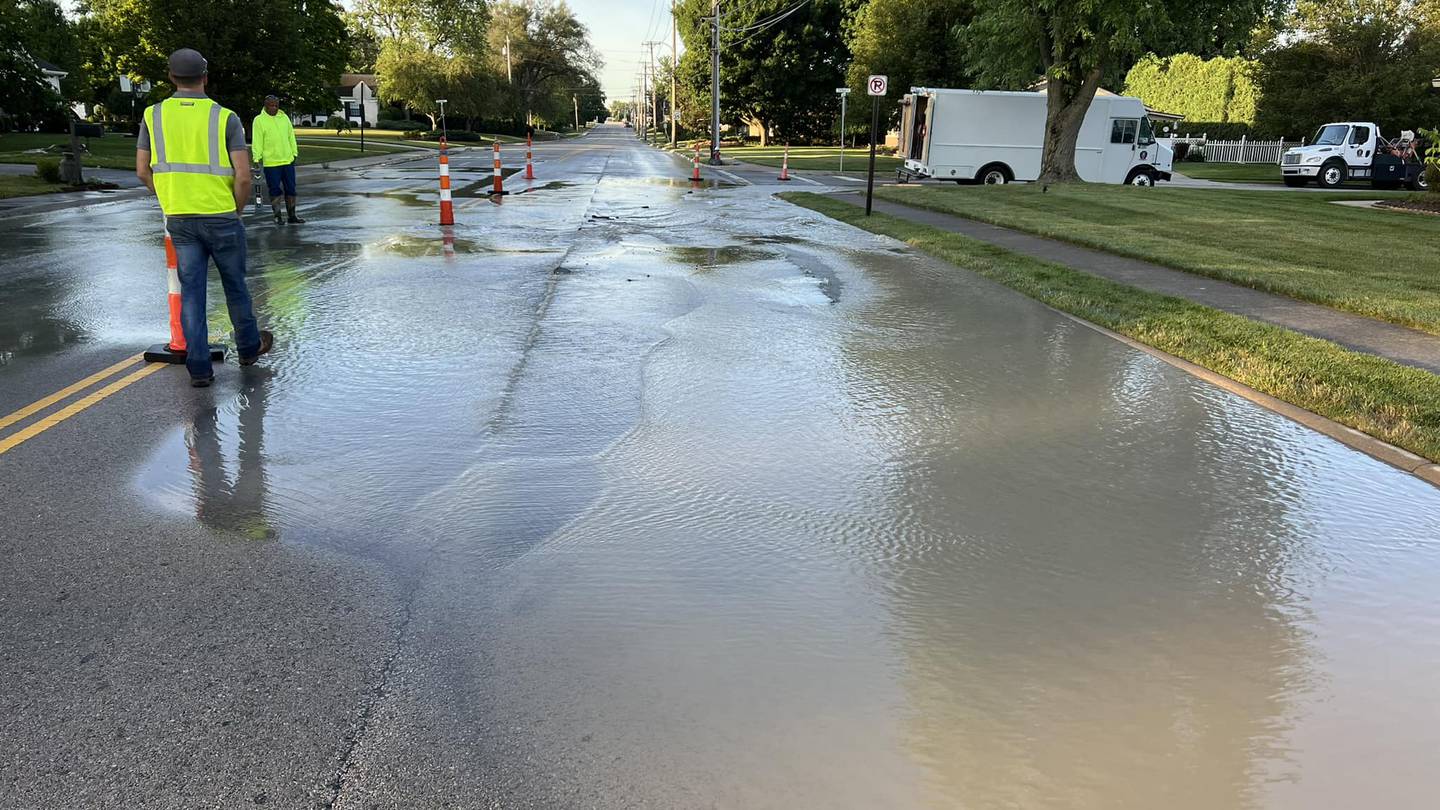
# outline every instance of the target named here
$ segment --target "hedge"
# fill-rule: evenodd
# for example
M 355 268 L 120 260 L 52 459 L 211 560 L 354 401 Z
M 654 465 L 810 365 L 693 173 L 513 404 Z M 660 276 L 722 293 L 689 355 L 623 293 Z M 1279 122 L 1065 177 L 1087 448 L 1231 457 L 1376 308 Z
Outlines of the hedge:
M 1140 97 L 1151 109 L 1183 115 L 1187 121 L 1254 124 L 1258 98 L 1254 80 L 1255 62 L 1240 57 L 1203 59 L 1191 54 L 1179 54 L 1166 58 L 1149 55 L 1139 61 L 1127 75 L 1124 87 L 1125 95 Z M 1187 123 L 1182 128 L 1190 132 L 1195 125 Z

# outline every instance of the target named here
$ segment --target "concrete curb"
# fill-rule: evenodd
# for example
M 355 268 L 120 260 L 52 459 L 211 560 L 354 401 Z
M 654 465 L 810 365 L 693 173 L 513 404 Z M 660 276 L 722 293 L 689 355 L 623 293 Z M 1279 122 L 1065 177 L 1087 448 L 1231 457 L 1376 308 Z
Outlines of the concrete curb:
M 1182 371 L 1365 454 L 1440 488 L 1440 465 L 1411 452 L 1328 418 L 1279 399 L 1214 371 L 1032 298 L 1024 296 L 1067 319 L 1156 358 Z M 943 259 L 931 256 L 935 260 L 951 264 Z M 865 230 L 875 236 L 889 237 Z
M 1070 320 L 1154 357 L 1193 376 L 1324 435 L 1387 464 L 1407 472 L 1440 488 L 1440 465 L 1411 452 L 1320 415 L 1291 404 L 1206 368 L 1069 313 L 1037 301 L 1047 308 Z

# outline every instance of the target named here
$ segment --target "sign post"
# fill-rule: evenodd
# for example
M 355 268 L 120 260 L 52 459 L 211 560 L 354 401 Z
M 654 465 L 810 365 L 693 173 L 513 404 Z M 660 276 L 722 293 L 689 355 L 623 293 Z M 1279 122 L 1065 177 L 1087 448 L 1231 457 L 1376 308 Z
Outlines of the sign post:
M 888 88 L 888 77 L 883 75 L 870 75 L 867 80 L 867 93 L 872 99 L 872 124 L 870 132 L 869 163 L 867 182 L 865 214 L 870 217 L 872 208 L 874 171 L 879 124 L 879 102 L 881 97 L 885 96 Z
M 846 100 L 851 90 L 847 87 L 837 88 L 836 92 L 840 95 L 841 105 L 840 134 L 840 147 L 839 170 L 843 175 L 844 169 L 845 133 L 846 107 Z

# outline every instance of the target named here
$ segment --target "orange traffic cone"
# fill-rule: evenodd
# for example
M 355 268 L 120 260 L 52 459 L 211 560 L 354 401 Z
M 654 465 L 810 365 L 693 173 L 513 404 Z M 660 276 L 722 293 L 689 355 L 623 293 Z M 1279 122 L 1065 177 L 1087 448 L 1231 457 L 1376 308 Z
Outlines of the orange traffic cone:
M 492 196 L 501 196 L 506 194 L 503 188 L 503 180 L 501 158 L 501 148 L 500 143 L 496 141 L 493 147 L 494 152 L 493 167 L 493 183 Z
M 788 144 L 783 151 L 781 172 L 778 178 L 781 181 L 788 181 L 791 179 L 788 173 Z
M 187 345 L 184 334 L 182 316 L 182 290 L 178 273 L 178 255 L 167 227 L 164 237 L 166 261 L 168 293 L 167 297 L 170 337 L 168 343 L 154 344 L 142 354 L 146 362 L 162 362 L 176 364 L 181 364 L 186 361 Z M 211 345 L 211 361 L 223 361 L 225 350 L 223 346 Z
M 525 180 L 532 180 L 536 179 L 533 169 L 532 158 L 532 150 L 533 146 L 531 136 L 527 135 L 526 168 Z
M 440 141 L 439 160 L 440 225 L 445 226 L 454 226 L 453 205 L 446 139 L 442 136 Z
M 694 149 L 694 153 L 692 175 L 691 182 L 698 183 L 702 182 L 700 167 L 700 151 L 697 144 Z

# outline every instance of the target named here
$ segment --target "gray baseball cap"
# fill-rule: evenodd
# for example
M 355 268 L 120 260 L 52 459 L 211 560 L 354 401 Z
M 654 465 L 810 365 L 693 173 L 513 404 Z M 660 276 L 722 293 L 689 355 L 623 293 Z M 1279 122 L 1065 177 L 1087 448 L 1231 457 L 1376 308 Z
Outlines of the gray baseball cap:
M 208 70 L 208 64 L 204 57 L 196 50 L 188 48 L 182 48 L 172 53 L 169 58 L 169 72 L 177 78 L 198 78 L 207 74 Z

